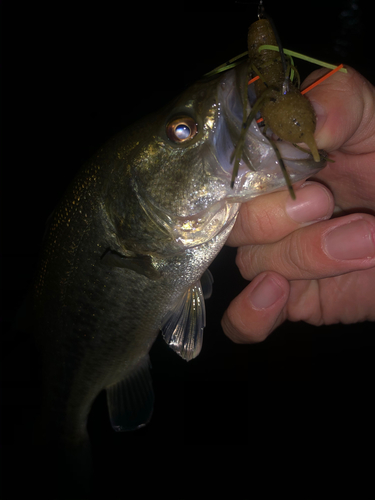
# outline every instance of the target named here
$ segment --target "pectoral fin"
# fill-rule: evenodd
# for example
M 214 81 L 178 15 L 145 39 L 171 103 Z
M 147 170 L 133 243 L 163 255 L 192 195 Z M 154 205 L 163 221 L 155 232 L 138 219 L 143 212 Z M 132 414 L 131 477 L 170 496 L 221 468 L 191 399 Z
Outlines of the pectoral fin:
M 197 356 L 201 350 L 203 339 L 203 332 L 205 325 L 205 307 L 204 298 L 200 281 L 191 286 L 170 312 L 166 315 L 162 329 L 162 334 L 164 339 L 169 346 L 185 360 L 189 361 Z
M 154 397 L 151 378 L 149 357 L 146 356 L 131 374 L 123 380 L 106 388 L 109 413 L 112 428 L 117 432 L 130 431 L 138 429 L 147 424 L 150 420 L 152 415 L 154 402 Z

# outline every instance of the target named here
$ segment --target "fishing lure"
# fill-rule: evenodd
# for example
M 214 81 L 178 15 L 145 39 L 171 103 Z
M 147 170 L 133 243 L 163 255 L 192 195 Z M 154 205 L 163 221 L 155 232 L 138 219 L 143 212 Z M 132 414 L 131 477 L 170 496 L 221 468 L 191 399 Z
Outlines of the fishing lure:
M 251 123 L 259 113 L 261 117 L 258 122 L 263 121 L 264 126 L 263 134 L 269 130 L 280 139 L 294 144 L 305 143 L 316 162 L 321 161 L 321 155 L 317 148 L 314 137 L 316 125 L 316 118 L 314 110 L 310 102 L 303 94 L 335 72 L 342 69 L 342 65 L 337 67 L 282 48 L 281 42 L 271 19 L 265 14 L 262 2 L 260 2 L 258 13 L 259 20 L 255 22 L 250 26 L 248 34 L 248 52 L 243 53 L 215 69 L 208 75 L 226 70 L 239 64 L 244 56 L 248 56 L 249 74 L 256 77 L 250 79 L 249 84 L 254 83 L 254 89 L 257 100 L 253 105 L 250 113 L 247 117 L 247 110 L 248 94 L 244 95 L 243 104 L 243 122 L 240 136 L 232 156 L 233 166 L 231 184 L 233 188 L 238 171 L 243 152 L 246 133 Z M 304 59 L 319 65 L 332 68 L 331 72 L 303 92 L 299 90 L 300 80 L 298 72 L 294 66 L 292 56 Z M 276 144 L 268 134 L 267 138 L 273 147 L 276 154 L 291 196 L 295 200 L 295 195 L 285 166 Z M 246 159 L 247 165 L 252 168 L 251 163 Z

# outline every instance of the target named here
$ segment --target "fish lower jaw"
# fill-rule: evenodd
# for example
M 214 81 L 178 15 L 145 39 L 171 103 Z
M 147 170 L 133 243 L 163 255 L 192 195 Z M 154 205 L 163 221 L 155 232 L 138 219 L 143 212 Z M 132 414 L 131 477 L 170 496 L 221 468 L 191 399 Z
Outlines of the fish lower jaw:
M 184 249 L 202 245 L 209 241 L 223 231 L 236 215 L 238 209 L 230 203 L 226 203 L 226 200 L 221 200 L 206 210 L 191 216 L 181 217 L 175 218 L 172 232 L 175 242 Z

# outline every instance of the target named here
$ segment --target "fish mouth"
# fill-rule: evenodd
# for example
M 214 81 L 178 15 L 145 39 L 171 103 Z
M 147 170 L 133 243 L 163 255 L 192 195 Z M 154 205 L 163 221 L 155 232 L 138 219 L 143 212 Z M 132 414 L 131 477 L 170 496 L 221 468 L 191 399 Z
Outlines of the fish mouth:
M 238 174 L 234 182 L 233 188 L 228 189 L 226 198 L 227 202 L 244 202 L 256 196 L 287 187 L 274 147 L 260 129 L 254 118 L 246 134 L 242 156 L 239 165 Z M 256 98 L 251 86 L 247 85 L 247 63 L 243 63 L 236 68 L 224 74 L 219 85 L 218 100 L 221 113 L 218 122 L 218 133 L 212 137 L 212 146 L 223 171 L 228 177 L 228 185 L 230 185 L 233 168 L 233 153 L 240 136 L 243 123 L 243 102 L 246 91 L 248 97 L 246 111 L 247 117 L 251 111 L 249 102 L 254 102 Z M 321 161 L 316 163 L 310 153 L 296 148 L 293 144 L 279 140 L 273 141 L 279 152 L 292 183 L 302 181 L 315 174 L 325 167 L 327 155 L 324 151 L 320 151 Z
M 211 85 L 204 96 L 206 111 L 200 124 L 202 134 L 201 139 L 183 152 L 192 155 L 187 157 L 196 168 L 189 179 L 188 188 L 181 182 L 182 189 L 175 181 L 176 190 L 171 197 L 165 200 L 162 190 L 158 189 L 154 191 L 137 175 L 132 178 L 133 190 L 147 219 L 159 233 L 158 248 L 153 252 L 174 253 L 202 245 L 211 240 L 234 223 L 240 204 L 262 194 L 286 188 L 286 182 L 274 148 L 259 128 L 254 119 L 245 135 L 243 153 L 233 187 L 231 185 L 233 166 L 232 156 L 240 137 L 243 120 L 243 98 L 248 92 L 251 103 L 253 97 L 247 83 L 247 64 L 241 64 L 236 68 L 227 72 Z M 324 157 L 320 163 L 314 161 L 310 154 L 299 150 L 289 143 L 277 141 L 277 146 L 292 183 L 302 181 L 321 170 L 326 164 Z M 247 104 L 246 114 L 250 113 L 250 105 Z M 198 153 L 194 153 L 196 145 Z

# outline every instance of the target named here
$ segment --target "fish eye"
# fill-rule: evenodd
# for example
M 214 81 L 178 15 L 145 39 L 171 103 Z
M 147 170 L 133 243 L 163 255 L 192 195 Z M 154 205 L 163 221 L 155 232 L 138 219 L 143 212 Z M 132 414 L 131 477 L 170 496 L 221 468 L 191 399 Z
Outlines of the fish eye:
M 190 117 L 186 116 L 184 117 L 178 117 L 173 119 L 169 122 L 166 127 L 166 134 L 170 140 L 176 143 L 182 143 L 192 139 L 196 135 L 198 131 L 198 127 L 194 119 Z

